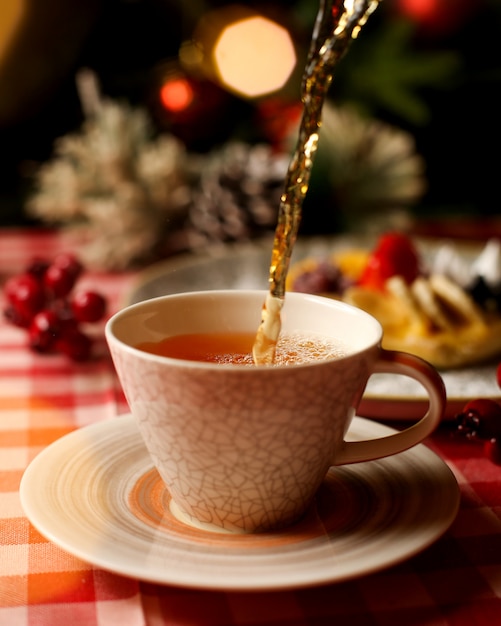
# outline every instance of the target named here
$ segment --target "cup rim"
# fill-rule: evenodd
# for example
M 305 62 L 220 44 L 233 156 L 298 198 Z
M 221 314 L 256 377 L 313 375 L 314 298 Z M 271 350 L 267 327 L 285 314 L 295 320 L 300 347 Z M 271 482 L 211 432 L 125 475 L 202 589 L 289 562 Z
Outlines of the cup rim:
M 287 292 L 284 298 L 317 301 L 361 317 L 369 321 L 378 329 L 378 339 L 362 348 L 351 350 L 346 354 L 332 358 L 293 364 L 281 365 L 255 365 L 251 367 L 245 364 L 206 362 L 172 357 L 150 353 L 140 349 L 116 336 L 113 327 L 120 319 L 140 309 L 146 308 L 166 299 L 180 299 L 184 297 L 196 298 L 208 295 L 212 296 L 241 294 L 261 296 L 264 301 L 268 293 L 268 290 L 252 289 L 219 289 L 217 290 L 202 290 L 181 292 L 162 295 L 128 305 L 115 312 L 107 321 L 105 325 L 105 336 L 108 344 L 120 345 L 121 349 L 131 354 L 140 355 L 142 359 L 149 360 L 153 362 L 174 364 L 178 367 L 187 367 L 201 369 L 222 369 L 243 372 L 250 372 L 263 369 L 270 371 L 282 371 L 290 369 L 317 367 L 321 364 L 331 363 L 345 360 L 367 350 L 381 347 L 383 331 L 381 324 L 376 318 L 362 309 L 348 303 L 325 296 L 300 292 Z

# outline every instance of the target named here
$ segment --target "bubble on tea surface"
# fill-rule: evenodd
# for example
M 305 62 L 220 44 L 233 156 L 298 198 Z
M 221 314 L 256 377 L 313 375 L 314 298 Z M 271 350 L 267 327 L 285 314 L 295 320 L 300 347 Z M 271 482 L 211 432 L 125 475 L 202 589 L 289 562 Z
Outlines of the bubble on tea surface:
M 342 357 L 346 353 L 340 342 L 331 338 L 322 336 L 299 334 L 285 334 L 279 338 L 275 360 L 275 364 L 282 365 L 305 363 L 322 360 L 328 360 Z
M 273 365 L 292 365 L 308 363 L 321 360 L 329 360 L 339 358 L 345 355 L 346 351 L 340 341 L 336 339 L 319 335 L 300 333 L 285 333 L 279 336 Z M 229 364 L 254 365 L 253 355 L 250 353 L 230 354 L 221 354 L 217 356 L 217 362 L 223 364 Z

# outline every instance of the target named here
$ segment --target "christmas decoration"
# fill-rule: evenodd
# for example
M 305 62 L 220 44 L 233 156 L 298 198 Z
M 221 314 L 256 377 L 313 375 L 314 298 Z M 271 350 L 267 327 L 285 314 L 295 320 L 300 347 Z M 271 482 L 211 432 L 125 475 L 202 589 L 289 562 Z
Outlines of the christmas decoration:
M 42 221 L 58 224 L 74 234 L 80 247 L 79 254 L 85 263 L 94 268 L 120 270 L 135 264 L 143 264 L 172 253 L 229 241 L 244 241 L 264 235 L 274 230 L 290 156 L 282 137 L 273 145 L 232 140 L 204 154 L 190 153 L 184 144 L 171 133 L 153 134 L 151 121 L 144 110 L 101 97 L 93 74 L 79 75 L 82 105 L 86 118 L 79 133 L 72 133 L 56 140 L 54 159 L 41 166 L 36 179 L 36 191 L 27 204 L 28 211 Z M 358 114 L 353 110 L 327 104 L 324 110 L 317 176 L 328 200 L 323 218 L 340 215 L 358 219 L 375 211 L 380 214 L 409 206 L 418 199 L 425 186 L 422 158 L 416 154 L 412 136 L 398 129 Z M 298 131 L 291 115 L 286 125 L 291 139 Z
M 121 270 L 135 263 L 145 263 L 160 256 L 185 249 L 193 249 L 215 243 L 248 240 L 274 228 L 279 202 L 289 158 L 285 153 L 274 153 L 267 144 L 250 145 L 240 142 L 230 142 L 206 155 L 188 154 L 182 145 L 171 135 L 162 135 L 153 142 L 147 141 L 145 119 L 142 113 L 127 106 L 108 101 L 103 103 L 97 117 L 85 122 L 81 135 L 65 136 L 57 142 L 55 159 L 41 167 L 38 177 L 38 190 L 28 204 L 29 210 L 43 221 L 60 224 L 77 235 L 76 239 L 80 244 L 80 253 L 86 264 L 95 268 Z
M 186 152 L 183 144 L 171 135 L 161 135 L 155 138 L 147 114 L 140 108 L 98 97 L 93 76 L 86 75 L 82 90 L 82 103 L 86 117 L 80 133 L 66 135 L 55 141 L 55 157 L 40 168 L 36 179 L 37 191 L 27 204 L 28 212 L 44 221 L 63 225 L 79 232 L 79 237 L 84 244 L 80 252 L 85 263 L 105 269 L 122 269 L 136 262 L 147 260 L 158 243 L 158 236 L 174 226 L 183 214 L 183 206 L 186 195 Z
M 216 242 L 248 240 L 273 230 L 276 224 L 279 203 L 289 162 L 289 155 L 284 153 L 275 153 L 265 144 L 251 145 L 240 142 L 229 142 L 220 149 L 212 151 L 202 164 L 197 184 L 192 191 L 187 228 L 190 248 L 195 248 Z
M 341 218 L 355 230 L 360 230 L 364 222 L 381 230 L 393 226 L 392 220 L 401 220 L 406 210 L 418 201 L 426 189 L 425 161 L 416 151 L 414 139 L 409 133 L 375 119 L 365 117 L 348 107 L 337 108 L 327 102 L 324 111 L 316 168 L 313 172 L 313 184 L 326 186 L 324 192 L 331 202 L 329 211 L 338 211 Z M 384 219 L 389 223 L 382 226 Z
M 460 27 L 470 19 L 473 14 L 482 8 L 483 0 L 476 2 L 469 0 L 395 0 L 395 10 L 415 21 L 423 30 L 428 35 L 438 36 L 452 32 Z
M 85 361 L 91 358 L 94 342 L 90 326 L 104 319 L 107 303 L 105 297 L 98 292 L 79 288 L 78 281 L 84 270 L 82 263 L 71 253 L 62 253 L 51 260 L 43 259 L 35 259 L 22 273 L 11 276 L 5 283 L 4 292 L 6 303 L 3 313 L 8 322 L 27 331 L 28 347 L 35 352 L 42 354 L 62 354 L 74 361 Z

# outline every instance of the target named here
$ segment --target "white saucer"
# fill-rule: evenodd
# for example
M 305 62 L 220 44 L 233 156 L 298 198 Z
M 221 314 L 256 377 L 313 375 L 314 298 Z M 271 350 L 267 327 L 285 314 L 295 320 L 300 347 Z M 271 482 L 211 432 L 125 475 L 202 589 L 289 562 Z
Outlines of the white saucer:
M 169 496 L 152 464 L 131 416 L 125 416 L 86 427 L 64 436 L 39 454 L 24 473 L 20 489 L 21 502 L 28 518 L 43 535 L 68 552 L 90 563 L 116 573 L 156 583 L 211 589 L 238 590 L 266 590 L 298 587 L 345 580 L 382 569 L 410 557 L 428 546 L 444 533 L 455 518 L 459 504 L 459 487 L 449 467 L 432 451 L 421 445 L 391 458 L 331 469 L 307 517 L 284 532 L 249 535 L 222 534 L 195 529 L 177 520 L 169 510 Z M 394 430 L 375 422 L 356 417 L 349 432 L 352 439 L 382 436 Z

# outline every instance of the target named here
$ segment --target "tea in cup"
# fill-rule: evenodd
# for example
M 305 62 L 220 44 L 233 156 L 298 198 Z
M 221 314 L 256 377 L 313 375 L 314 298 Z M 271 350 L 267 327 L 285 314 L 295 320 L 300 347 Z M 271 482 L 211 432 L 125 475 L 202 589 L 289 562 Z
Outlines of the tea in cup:
M 293 523 L 303 517 L 331 466 L 367 461 L 399 453 L 421 442 L 437 427 L 444 414 L 446 398 L 442 379 L 433 367 L 416 356 L 382 349 L 382 328 L 378 321 L 364 311 L 332 299 L 301 293 L 287 293 L 282 311 L 282 327 L 275 365 L 253 365 L 251 353 L 266 293 L 262 291 L 226 290 L 173 294 L 134 304 L 115 314 L 107 323 L 106 336 L 121 385 L 148 452 L 170 494 L 172 513 L 184 522 L 213 531 L 250 532 L 277 530 Z M 387 373 L 412 377 L 424 387 L 429 397 L 429 408 L 422 418 L 403 430 L 382 438 L 346 442 L 346 436 L 371 374 Z

